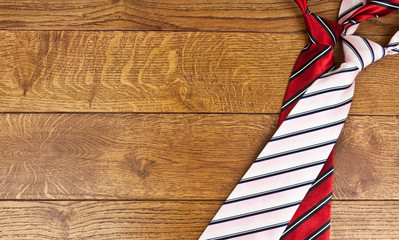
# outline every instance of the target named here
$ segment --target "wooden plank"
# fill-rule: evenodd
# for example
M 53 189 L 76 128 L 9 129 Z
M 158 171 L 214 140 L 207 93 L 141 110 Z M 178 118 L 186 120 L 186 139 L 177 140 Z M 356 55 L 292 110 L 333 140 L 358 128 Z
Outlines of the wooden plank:
M 399 195 L 399 184 L 398 180 L 399 174 L 399 167 L 398 163 L 399 155 L 399 149 L 397 146 L 399 139 L 399 117 L 350 117 L 345 126 L 336 147 L 336 156 L 334 176 L 334 196 L 337 199 L 398 199 Z
M 47 1 L 21 0 L 17 1 L 7 0 L 0 0 L 0 13 L 2 17 L 0 24 L 0 29 L 51 29 L 56 30 L 60 29 L 87 30 L 162 30 L 185 31 L 246 31 L 269 32 L 304 32 L 305 29 L 300 11 L 293 1 L 233 0 L 228 1 L 222 0 L 198 0 L 194 1 L 174 0 L 153 1 L 149 0 L 131 1 L 116 0 L 112 1 L 102 0 L 84 1 L 86 0 L 63 1 L 59 0 Z M 392 14 L 392 16 L 373 20 L 363 23 L 359 33 L 390 34 L 396 31 L 399 14 Z M 309 8 L 318 15 L 335 21 L 341 0 L 332 1 L 310 1 Z
M 397 227 L 399 223 L 399 201 L 333 201 L 332 206 L 332 224 L 331 239 L 397 239 L 399 235 L 399 228 Z
M 275 129 L 277 115 L 245 114 L 0 114 L 0 199 L 141 199 L 148 200 L 171 199 L 187 200 L 191 199 L 214 200 L 221 200 L 225 199 L 253 161 Z M 399 199 L 399 184 L 397 184 L 399 169 L 397 162 L 399 154 L 397 147 L 399 116 L 351 116 L 348 121 L 337 147 L 334 199 Z
M 0 201 L 0 238 L 5 239 L 96 239 L 160 239 L 167 240 L 186 239 L 197 239 L 217 210 L 222 202 L 194 201 L 178 201 L 174 202 L 160 201 L 145 201 L 141 202 L 133 201 L 61 201 L 26 202 Z M 363 201 L 359 202 L 351 201 L 334 201 L 332 209 L 332 220 L 331 239 L 397 239 L 399 232 L 397 226 L 399 222 L 399 202 L 391 201 Z
M 304 35 L 257 33 L 221 33 L 153 32 L 45 31 L 2 31 L 0 35 L 1 78 L 0 85 L 0 111 L 6 112 L 169 112 L 278 113 L 291 71 L 300 50 L 305 44 L 306 40 Z M 398 83 L 399 73 L 396 68 L 399 62 L 399 56 L 389 56 L 362 71 L 357 80 L 357 88 L 351 113 L 358 114 L 399 115 Z M 383 37 L 374 37 L 379 41 Z

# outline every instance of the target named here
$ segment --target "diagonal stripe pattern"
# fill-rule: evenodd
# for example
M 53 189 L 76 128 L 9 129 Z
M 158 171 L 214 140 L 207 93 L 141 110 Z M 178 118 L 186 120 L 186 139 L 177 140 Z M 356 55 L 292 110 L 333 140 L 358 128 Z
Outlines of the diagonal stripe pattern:
M 332 188 L 333 182 L 332 175 L 334 155 L 334 148 L 320 174 L 322 176 L 329 171 L 332 173 L 327 175 L 328 177 L 323 178 L 319 181 L 319 185 L 312 187 L 306 195 L 290 223 L 288 227 L 292 225 L 294 221 L 300 217 L 303 213 L 311 208 L 326 196 L 332 192 Z M 316 231 L 319 226 L 324 222 L 329 221 L 331 214 L 331 202 L 329 204 L 308 220 L 295 228 L 290 234 L 286 234 L 280 239 L 307 239 L 311 231 Z M 344 0 L 341 5 L 338 20 L 341 24 L 346 21 L 350 21 L 352 14 L 357 13 L 353 16 L 359 17 L 361 12 L 365 13 L 364 9 L 361 7 L 366 4 L 366 0 Z M 341 86 L 335 86 L 319 92 L 308 93 L 301 98 L 332 91 L 340 91 L 350 86 L 348 85 Z M 349 67 L 341 70 L 337 70 L 332 73 L 323 75 L 322 78 L 345 71 L 351 71 L 356 70 L 357 67 Z M 319 239 L 329 239 L 329 228 L 326 227 L 324 233 L 316 237 Z M 357 29 L 358 24 L 354 25 L 350 25 L 349 31 L 345 28 L 343 34 L 353 33 Z M 381 15 L 387 14 L 385 8 L 374 9 L 374 12 Z M 371 48 L 367 42 L 364 42 L 369 50 Z M 372 62 L 375 61 L 373 54 L 372 55 Z M 366 5 L 365 8 L 370 9 L 370 6 Z M 368 19 L 363 17 L 362 20 Z
M 369 40 L 355 36 L 344 36 L 345 62 L 338 69 L 330 71 L 333 64 L 332 48 L 342 30 L 342 26 L 316 16 L 309 11 L 305 1 L 297 1 L 299 6 L 303 12 L 309 32 L 310 43 L 299 56 L 289 83 L 280 120 L 280 125 L 270 142 L 266 146 L 238 184 L 203 233 L 200 239 L 300 239 L 319 239 L 324 236 L 328 237 L 333 166 L 331 161 L 333 148 L 348 114 L 354 91 L 354 80 L 357 74 L 368 65 L 388 54 L 394 54 L 398 49 L 398 32 L 393 38 L 389 46 L 385 48 Z M 342 21 L 347 21 L 349 13 L 361 11 L 364 2 L 358 3 L 360 10 L 348 5 L 348 9 L 341 9 L 340 13 Z M 346 29 L 346 33 L 353 32 L 358 24 L 353 24 Z M 317 223 L 312 228 L 306 227 L 306 222 L 313 222 L 317 218 Z

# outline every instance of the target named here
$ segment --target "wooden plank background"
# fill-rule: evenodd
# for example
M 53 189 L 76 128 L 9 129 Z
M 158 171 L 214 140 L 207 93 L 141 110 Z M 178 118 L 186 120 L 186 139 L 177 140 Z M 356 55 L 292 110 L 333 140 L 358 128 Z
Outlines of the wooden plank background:
M 158 112 L 235 113 L 278 113 L 293 64 L 306 41 L 305 34 L 252 33 L 170 32 L 68 31 L 2 31 L 0 35 L 0 56 L 2 60 L 0 67 L 2 73 L 0 109 L 7 112 Z M 357 82 L 356 97 L 352 109 L 353 114 L 364 114 L 393 115 L 399 112 L 398 86 L 397 56 L 388 56 L 361 72 Z M 384 42 L 384 36 L 375 36 L 375 41 Z M 275 44 L 282 44 L 277 50 Z M 338 59 L 342 58 L 342 53 L 337 55 Z
M 197 0 L 134 1 L 120 0 L 66 1 L 0 0 L 0 202 L 0 239 L 197 239 L 223 201 L 273 133 L 287 82 L 296 57 L 307 40 L 300 12 L 293 1 L 235 0 Z M 399 209 L 399 142 L 398 56 L 388 56 L 364 70 L 357 78 L 356 91 L 350 115 L 337 145 L 331 239 L 398 239 Z M 398 27 L 399 13 L 361 23 L 358 33 L 382 44 L 387 43 Z M 310 1 L 310 9 L 324 17 L 335 19 L 340 1 Z M 336 60 L 342 61 L 341 47 L 337 46 Z

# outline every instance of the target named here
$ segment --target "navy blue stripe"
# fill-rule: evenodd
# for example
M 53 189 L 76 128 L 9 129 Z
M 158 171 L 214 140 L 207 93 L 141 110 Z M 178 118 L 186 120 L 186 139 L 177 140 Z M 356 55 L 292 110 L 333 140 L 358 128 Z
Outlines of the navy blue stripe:
M 329 220 L 325 223 L 319 228 L 312 233 L 307 237 L 306 236 L 305 240 L 314 240 L 318 238 L 322 235 L 329 229 L 330 229 L 330 220 Z
M 391 2 L 393 1 L 381 0 L 374 0 L 370 2 L 375 2 L 373 3 L 377 2 L 383 4 L 383 3 L 395 6 L 398 8 L 399 8 L 399 3 Z
M 347 45 L 348 47 L 352 49 L 352 50 L 355 54 L 359 60 L 361 64 L 361 69 L 365 68 L 364 67 L 364 63 L 359 52 L 357 50 L 350 42 L 343 38 L 342 39 L 343 43 Z
M 352 67 L 344 69 L 338 71 L 338 70 L 332 73 L 326 73 L 321 76 L 320 77 L 320 78 L 324 78 L 334 75 L 346 72 L 352 72 L 358 70 L 359 70 L 359 68 L 355 66 L 356 67 Z
M 264 227 L 258 228 L 251 230 L 240 232 L 223 236 L 214 238 L 206 239 L 209 240 L 225 240 L 233 238 L 247 235 L 265 231 L 269 230 L 286 226 L 289 223 L 287 222 L 283 222 L 285 223 L 274 224 L 276 225 L 271 225 Z
M 359 68 L 355 66 L 355 67 L 348 68 L 337 71 L 336 72 L 323 74 L 324 75 L 320 76 L 320 78 L 324 78 L 334 75 L 346 72 L 352 72 L 358 70 L 359 70 Z
M 272 142 L 274 141 L 291 137 L 307 133 L 320 130 L 331 127 L 339 125 L 345 123 L 346 118 L 341 120 L 337 121 L 322 125 L 315 127 L 310 128 L 299 131 L 294 132 L 275 137 L 274 137 L 268 141 L 270 142 Z
M 307 94 L 306 93 L 303 97 L 302 95 L 302 99 L 305 98 L 311 97 L 322 94 L 331 92 L 343 90 L 347 89 L 351 87 L 353 83 L 350 84 L 342 86 L 334 87 L 333 87 L 321 90 Z
M 363 37 L 360 38 L 365 42 L 365 43 L 369 49 L 372 56 L 372 62 L 374 62 L 375 58 L 374 52 L 370 44 L 367 39 L 366 39 Z
M 314 81 L 320 78 L 325 74 L 331 71 L 336 66 L 332 65 L 331 67 L 321 74 L 314 80 L 309 83 L 300 90 L 295 94 L 285 101 L 283 103 L 282 112 L 297 101 L 292 101 L 297 98 L 298 98 L 304 94 L 305 93 L 304 91 L 314 83 Z M 287 104 L 288 103 L 290 104 Z
M 348 28 L 359 23 L 360 23 L 357 19 L 353 18 L 350 18 L 343 23 L 344 24 L 343 28 L 344 26 L 344 30 L 342 34 L 341 35 L 341 36 L 345 36 Z
M 371 1 L 370 4 L 376 5 L 382 7 L 393 10 L 395 10 L 399 9 L 399 4 L 394 3 L 389 1 Z M 385 5 L 385 4 L 389 4 L 390 5 Z
M 299 76 L 300 76 L 299 72 L 300 73 L 305 71 L 315 64 L 316 62 L 328 54 L 331 50 L 332 48 L 331 46 L 326 46 L 326 47 L 321 50 L 321 51 L 317 53 L 318 55 L 317 57 L 313 58 L 312 58 L 296 70 L 292 72 L 290 79 L 290 82 Z M 326 51 L 329 50 L 330 50 L 330 51 Z M 320 54 L 321 53 L 323 54 Z
M 399 42 L 392 42 L 394 43 L 390 43 L 387 47 L 393 47 L 397 45 L 399 45 Z
M 352 98 L 349 99 L 344 101 L 340 103 L 332 105 L 325 107 L 320 108 L 308 111 L 300 113 L 290 116 L 289 116 L 284 120 L 289 120 L 313 114 L 320 112 L 329 110 L 343 106 L 351 102 L 352 100 Z
M 225 204 L 229 204 L 237 202 L 251 199 L 269 195 L 272 194 L 281 192 L 294 189 L 297 188 L 309 185 L 310 185 L 315 181 L 307 181 L 305 182 L 304 182 L 288 186 L 275 189 L 267 191 L 249 195 L 242 197 L 231 199 L 230 200 L 228 199 L 223 203 Z
M 398 8 L 394 7 L 393 7 L 385 5 L 375 2 L 370 2 L 370 4 L 375 5 L 381 7 L 387 8 L 388 9 L 395 10 Z
M 244 214 L 234 216 L 216 220 L 211 221 L 209 224 L 209 225 L 213 225 L 226 222 L 240 219 L 253 216 L 262 214 L 275 211 L 280 210 L 291 207 L 299 205 L 301 202 L 302 201 L 297 201 L 297 202 L 286 204 L 281 205 L 270 208 L 265 209 L 257 211 L 251 212 Z
M 294 103 L 298 101 L 293 101 L 297 98 L 300 98 L 313 83 L 315 81 L 313 81 L 311 82 L 305 86 L 299 91 L 294 95 L 288 99 L 286 100 L 288 101 L 283 102 L 283 104 L 282 111 L 283 111 L 293 104 Z
M 334 43 L 336 43 L 336 39 L 334 35 L 334 31 L 331 30 L 326 22 L 321 18 L 313 14 L 312 15 L 319 23 L 325 30 L 329 36 L 330 36 Z
M 269 160 L 275 158 L 292 154 L 296 153 L 313 149 L 325 146 L 332 144 L 335 144 L 336 140 L 335 138 L 335 140 L 331 140 L 326 142 L 321 143 L 312 145 L 305 147 L 284 152 L 270 155 L 265 157 L 258 158 L 254 161 L 256 162 L 259 162 Z
M 306 51 L 308 48 L 309 50 L 309 48 L 311 44 L 309 42 L 303 49 L 302 51 Z
M 315 44 L 318 44 L 318 41 L 313 37 L 309 31 L 307 32 L 308 34 L 308 36 L 311 42 Z
M 290 229 L 288 231 L 284 232 L 280 239 L 282 239 L 299 227 L 300 225 L 302 225 L 297 223 L 303 222 L 307 220 L 315 214 L 321 209 L 325 206 L 331 201 L 332 193 L 329 193 L 329 194 L 315 205 L 310 209 L 304 213 L 293 222 L 292 222 L 288 225 L 286 229 Z M 291 226 L 295 226 L 296 227 L 291 227 Z
M 308 192 L 311 192 L 313 190 L 327 179 L 331 176 L 333 175 L 334 166 L 333 168 L 333 166 L 331 167 L 325 171 L 322 175 L 320 175 L 315 179 L 314 183 L 311 187 Z M 323 181 L 319 181 L 320 179 L 324 179 L 323 178 L 325 179 Z
M 350 12 L 354 10 L 359 7 L 363 6 L 363 4 L 361 3 L 359 3 L 350 8 L 345 11 L 339 15 L 337 21 L 338 21 Z
M 319 165 L 324 164 L 326 160 L 322 160 L 322 161 L 313 162 L 308 164 L 304 164 L 296 167 L 293 167 L 282 170 L 269 173 L 256 176 L 248 178 L 243 179 L 237 184 L 240 184 L 254 181 L 283 174 L 291 172 L 296 171 L 307 168 Z

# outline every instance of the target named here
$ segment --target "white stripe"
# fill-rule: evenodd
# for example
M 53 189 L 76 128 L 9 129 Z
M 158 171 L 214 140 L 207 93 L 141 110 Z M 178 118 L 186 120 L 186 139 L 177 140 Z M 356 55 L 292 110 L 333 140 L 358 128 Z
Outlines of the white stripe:
M 399 9 L 399 7 L 394 5 L 389 4 L 384 2 L 375 1 L 371 1 L 374 2 L 379 3 L 379 4 L 391 7 Z
M 298 205 L 302 202 L 300 201 L 295 201 L 297 202 L 292 202 L 285 204 L 281 204 L 274 207 L 270 207 L 254 211 L 249 212 L 245 212 L 244 214 L 233 215 L 229 217 L 217 219 L 216 218 L 212 219 L 211 223 L 214 224 L 218 224 L 224 222 L 238 220 L 247 217 L 252 217 L 247 215 L 249 215 L 264 214 L 269 212 L 273 212 L 277 210 Z
M 316 43 L 313 39 L 313 38 L 308 31 L 307 33 L 310 40 L 313 44 L 317 44 Z
M 248 181 L 254 181 L 260 178 L 265 178 L 277 175 L 283 174 L 287 172 L 292 172 L 305 168 L 311 167 L 317 165 L 323 164 L 327 161 L 325 159 L 323 160 L 321 160 L 304 164 L 302 164 L 295 166 L 286 167 L 273 172 L 263 174 L 250 177 L 251 178 L 242 178 L 242 181 L 241 179 L 240 184 L 242 184 Z
M 249 212 L 259 211 L 259 210 L 267 208 L 273 208 L 284 204 L 288 204 L 292 202 L 301 201 L 310 187 L 310 185 L 300 187 L 260 197 L 255 200 L 253 199 L 245 200 L 225 205 L 223 205 L 213 219 L 215 220 L 232 217 L 233 216 L 245 214 Z M 249 201 L 252 204 L 248 204 Z
M 301 222 L 308 216 L 312 214 L 314 212 L 320 208 L 320 206 L 321 206 L 326 202 L 328 201 L 333 197 L 331 196 L 328 198 L 320 204 L 319 205 L 319 206 L 312 211 L 308 213 L 308 214 L 301 218 L 301 220 L 296 223 L 284 232 L 283 235 L 297 225 Z
M 303 70 L 304 69 L 311 64 L 318 58 L 326 52 L 330 50 L 331 50 L 332 47 L 330 45 L 328 48 L 321 53 L 316 57 L 314 58 L 299 70 L 289 78 L 291 79 L 297 75 L 298 74 L 302 72 Z
M 316 185 L 317 184 L 332 172 L 335 170 L 333 169 L 330 170 L 330 171 L 321 178 L 312 184 L 312 187 Z
M 319 94 L 329 93 L 327 92 L 330 91 L 337 91 L 342 90 L 342 91 L 347 89 L 348 88 L 353 84 L 351 82 L 350 84 L 338 86 L 333 87 L 319 90 L 317 91 L 311 92 L 313 93 L 307 93 L 303 95 L 304 98 L 309 97 L 315 96 Z
M 327 225 L 319 231 L 314 235 L 312 235 L 314 236 L 308 239 L 311 240 L 315 238 L 319 233 L 323 231 L 330 226 L 330 223 Z
M 287 119 L 298 116 L 308 113 L 337 105 L 350 100 L 353 96 L 354 88 L 354 83 L 349 88 L 342 91 L 338 94 L 335 92 L 329 92 L 324 94 L 316 95 L 310 98 L 305 98 L 301 99 L 291 111 L 287 117 Z
M 305 92 L 309 89 L 309 87 L 304 90 L 294 98 L 292 99 L 288 102 L 282 106 L 282 109 L 286 107 L 288 105 L 293 101 L 299 97 Z
M 270 236 L 275 236 L 271 238 L 273 239 L 277 239 L 278 235 L 280 235 L 279 233 L 283 231 L 287 224 L 288 226 L 289 221 L 287 219 L 287 221 L 275 223 L 275 224 L 263 226 L 255 228 L 253 228 L 243 231 L 226 234 L 216 236 L 216 237 L 211 238 L 200 236 L 202 237 L 198 240 L 218 240 L 227 239 L 238 238 L 236 237 L 242 238 L 239 235 L 243 234 L 247 235 L 255 233 L 259 230 L 262 232 L 269 232 Z M 271 230 L 272 231 L 274 232 L 270 234 Z M 276 227 L 279 226 L 281 227 Z
M 289 166 L 297 167 L 303 164 L 309 164 L 320 161 L 320 159 L 327 159 L 329 154 L 333 148 L 333 144 L 328 145 L 321 147 L 312 149 L 313 154 L 309 155 L 307 151 L 298 152 L 293 154 L 283 156 L 264 161 L 255 162 L 250 168 L 244 176 L 244 178 L 250 178 L 261 175 L 265 174 L 269 174 L 273 172 L 280 171 L 281 169 L 285 169 Z M 324 152 L 329 152 L 325 155 Z M 300 159 L 300 161 L 297 160 Z
M 322 19 L 321 20 L 319 16 L 316 16 L 320 21 L 327 29 L 328 31 L 331 35 L 333 39 L 334 43 L 336 43 L 336 39 L 334 34 L 332 33 L 334 32 L 331 32 L 330 28 L 326 25 Z
M 352 12 L 356 10 L 364 5 L 364 3 L 365 2 L 361 1 L 356 4 L 355 3 L 354 1 L 352 6 L 348 6 L 348 8 L 344 9 L 342 8 L 340 9 L 338 17 L 342 19 L 345 15 L 347 15 Z
M 273 191 L 277 189 L 285 188 L 300 183 L 309 182 L 313 182 L 316 177 L 321 170 L 323 166 L 322 164 L 315 166 L 294 171 L 261 179 L 240 184 L 238 184 L 234 190 L 230 195 L 227 200 L 238 199 L 255 194 L 259 194 L 263 192 Z
M 349 72 L 351 72 L 359 70 L 360 69 L 356 66 L 353 66 L 353 64 L 344 63 L 342 64 L 341 64 L 340 68 L 336 69 L 333 70 L 320 76 L 320 78 L 326 78 L 332 75 L 341 74 L 341 73 L 343 74 Z M 342 79 L 336 79 L 333 81 L 339 81 Z M 353 80 L 350 80 L 348 81 L 353 82 Z M 318 81 L 316 82 L 321 82 L 319 81 Z M 345 79 L 344 80 L 346 83 Z M 349 67 L 346 67 L 347 66 Z
M 289 137 L 290 138 L 285 138 L 273 141 L 268 143 L 267 146 L 268 151 L 266 156 L 270 156 L 281 153 L 288 152 L 295 150 L 305 149 L 309 147 L 334 140 L 338 138 L 338 133 L 336 135 L 331 133 L 336 131 L 339 132 L 343 126 L 343 122 L 341 124 L 321 129 L 314 131 Z
M 300 131 L 317 126 L 323 125 L 332 122 L 344 119 L 347 117 L 348 113 L 350 106 L 349 104 L 343 106 L 338 109 L 332 109 L 323 111 L 309 115 L 292 119 L 288 121 L 284 121 L 281 125 L 277 130 L 274 136 L 275 137 L 281 136 L 287 134 L 294 132 Z M 264 154 L 260 157 L 265 156 Z
M 205 239 L 214 238 L 218 239 L 219 237 L 228 236 L 233 234 L 235 235 L 242 232 L 251 231 L 255 229 L 262 228 L 284 222 L 289 222 L 291 218 L 289 215 L 290 212 L 296 210 L 298 206 L 294 206 L 282 209 L 260 215 L 256 215 L 251 217 L 251 221 L 246 221 L 243 219 L 237 220 L 241 224 L 235 224 L 233 229 L 227 226 L 232 223 L 229 222 L 221 223 L 213 225 L 209 225 L 209 228 L 212 229 L 212 235 L 208 234 L 208 236 L 204 236 Z M 284 231 L 284 227 L 281 231 Z

